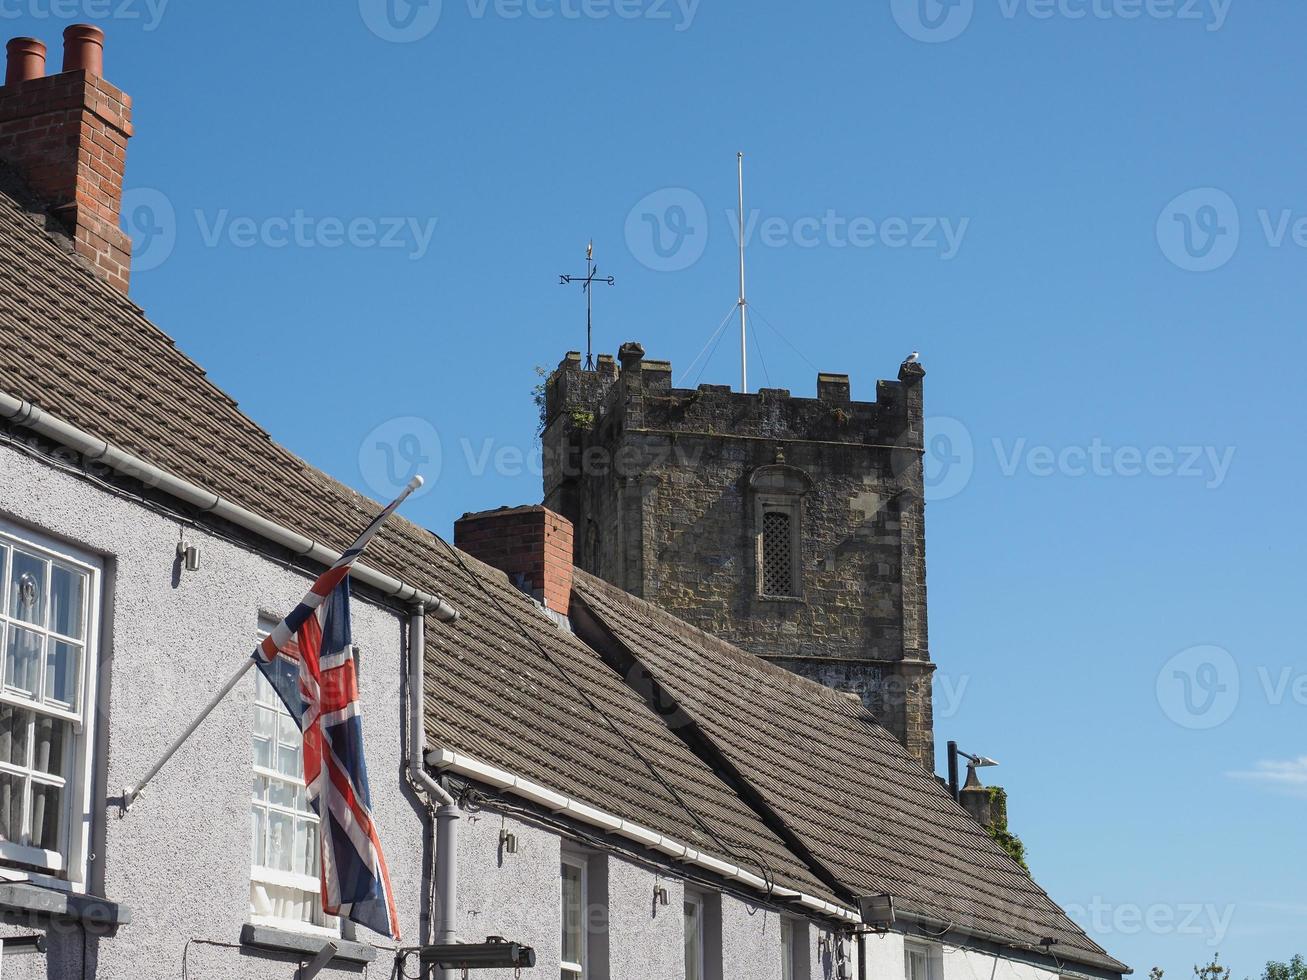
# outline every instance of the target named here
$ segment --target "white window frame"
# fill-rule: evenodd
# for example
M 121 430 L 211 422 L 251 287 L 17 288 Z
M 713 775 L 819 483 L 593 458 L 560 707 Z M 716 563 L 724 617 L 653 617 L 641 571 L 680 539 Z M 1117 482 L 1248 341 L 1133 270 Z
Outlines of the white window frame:
M 560 920 L 560 936 L 565 926 L 565 919 L 567 912 L 562 890 L 562 869 L 568 868 L 576 871 L 580 886 L 580 961 L 562 961 L 560 948 L 560 971 L 571 980 L 585 980 L 588 976 L 588 953 L 589 939 L 588 916 L 588 859 L 583 855 L 563 851 L 560 856 L 559 898 Z
M 692 907 L 696 910 L 695 920 L 696 928 L 696 934 L 694 938 L 694 946 L 697 956 L 697 980 L 706 980 L 705 920 L 706 904 L 702 895 L 687 889 L 684 894 L 683 906 Z M 688 922 L 689 917 L 683 913 L 683 924 L 686 931 L 687 948 L 689 944 Z M 692 978 L 687 955 L 686 972 L 686 978 Z
M 780 980 L 796 980 L 795 973 L 795 934 L 796 926 L 795 921 L 788 916 L 781 916 L 780 921 Z
M 904 945 L 904 974 L 905 980 L 942 980 L 942 947 L 935 944 L 908 940 Z M 925 976 L 914 976 L 913 957 L 920 957 L 925 966 Z
M 15 548 L 71 568 L 86 575 L 81 663 L 78 678 L 78 703 L 66 712 L 9 691 L 0 677 L 0 703 L 72 723 L 73 745 L 69 753 L 70 770 L 64 782 L 62 827 L 67 853 L 0 841 L 0 880 L 26 881 L 76 893 L 86 893 L 89 868 L 96 707 L 102 603 L 103 560 L 33 530 L 0 519 L 0 540 L 7 548 L 4 561 L 0 561 L 0 618 L 5 624 L 0 644 L 7 645 L 8 613 L 8 575 Z M 42 689 L 46 664 L 43 656 L 40 668 Z M 47 636 L 60 636 L 47 628 L 40 630 Z M 5 771 L 19 774 L 19 768 L 4 766 Z M 48 604 L 48 582 L 43 584 Z M 0 656 L 4 655 L 6 646 L 0 646 Z M 40 780 L 54 784 L 56 779 Z
M 260 884 L 289 888 L 320 895 L 321 877 L 291 872 L 255 864 L 252 852 L 250 858 L 250 873 L 251 885 Z M 255 914 L 252 907 L 249 913 L 249 923 L 302 934 L 335 938 L 341 936 L 341 919 L 323 914 L 328 924 L 320 925 L 302 920 Z M 251 761 L 251 775 L 290 784 L 300 790 L 304 790 L 302 744 L 301 743 L 299 778 L 290 777 L 273 768 L 260 767 Z M 284 813 L 301 820 L 309 819 L 304 813 L 273 803 L 260 801 L 259 805 L 268 813 Z M 275 707 L 279 724 L 281 717 L 291 717 L 274 692 L 270 703 Z M 270 618 L 260 622 L 259 639 L 264 638 L 274 624 Z M 252 701 L 252 711 L 256 714 L 260 706 L 256 696 Z M 319 838 L 322 832 L 320 819 L 313 818 L 317 821 Z M 251 830 L 252 826 L 254 801 L 251 800 Z M 254 739 L 254 730 L 250 729 L 251 747 Z M 274 734 L 273 752 L 275 761 L 276 746 Z M 257 690 L 259 678 L 254 681 Z

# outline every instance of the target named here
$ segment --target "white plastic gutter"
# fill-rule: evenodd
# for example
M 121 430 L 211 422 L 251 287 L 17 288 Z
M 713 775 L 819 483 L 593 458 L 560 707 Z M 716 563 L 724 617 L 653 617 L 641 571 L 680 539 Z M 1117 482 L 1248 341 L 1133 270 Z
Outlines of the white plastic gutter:
M 768 892 L 768 883 L 760 876 L 647 828 L 593 807 L 531 781 L 452 750 L 441 748 L 426 753 L 426 762 L 437 769 L 452 771 L 513 794 L 551 811 L 612 833 L 667 855 L 679 861 L 711 871 L 725 878 L 741 882 L 758 891 Z M 770 895 L 793 900 L 817 912 L 860 925 L 862 920 L 857 912 L 795 890 L 773 885 Z
M 340 556 L 339 552 L 273 522 L 220 496 L 182 479 L 144 460 L 86 432 L 31 403 L 0 391 L 0 417 L 14 422 L 81 454 L 84 459 L 101 464 L 245 529 L 302 557 L 330 567 Z M 352 578 L 402 602 L 421 603 L 442 622 L 453 622 L 459 618 L 459 611 L 441 597 L 426 593 L 400 580 L 362 564 L 356 564 L 351 571 Z

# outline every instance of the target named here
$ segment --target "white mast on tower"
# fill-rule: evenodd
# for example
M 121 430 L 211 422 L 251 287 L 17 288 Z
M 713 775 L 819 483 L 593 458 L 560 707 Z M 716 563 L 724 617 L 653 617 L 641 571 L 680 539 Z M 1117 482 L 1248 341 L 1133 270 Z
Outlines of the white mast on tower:
M 740 151 L 737 155 L 739 186 L 739 213 L 740 290 L 738 303 L 740 318 L 741 372 L 741 392 L 748 394 L 747 368 L 747 307 L 745 287 L 745 229 L 743 183 L 743 164 L 744 154 Z

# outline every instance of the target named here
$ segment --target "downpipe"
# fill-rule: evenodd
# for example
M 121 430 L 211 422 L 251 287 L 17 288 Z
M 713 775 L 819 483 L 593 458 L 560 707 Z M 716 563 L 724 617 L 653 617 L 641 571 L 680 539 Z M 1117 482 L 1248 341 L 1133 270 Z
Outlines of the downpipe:
M 409 694 L 408 769 L 411 780 L 434 814 L 435 832 L 435 850 L 434 859 L 438 908 L 434 940 L 435 944 L 450 944 L 458 942 L 456 922 L 458 867 L 457 851 L 459 811 L 454 798 L 427 771 L 425 765 L 426 745 L 424 699 L 425 675 L 425 605 L 419 604 L 412 613 L 409 626 L 408 689 Z M 453 971 L 441 970 L 436 974 L 446 980 L 454 977 Z

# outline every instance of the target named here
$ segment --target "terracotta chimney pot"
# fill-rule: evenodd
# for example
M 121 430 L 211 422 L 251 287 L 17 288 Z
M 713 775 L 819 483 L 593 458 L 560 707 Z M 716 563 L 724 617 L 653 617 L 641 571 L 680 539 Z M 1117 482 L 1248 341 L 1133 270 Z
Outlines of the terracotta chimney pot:
M 47 46 L 39 39 L 28 37 L 15 37 L 6 44 L 8 57 L 5 82 L 6 86 L 44 77 L 45 73 Z
M 74 24 L 64 31 L 65 49 L 63 72 L 84 71 L 95 77 L 102 77 L 104 68 L 104 53 L 105 33 L 99 28 L 90 24 Z

